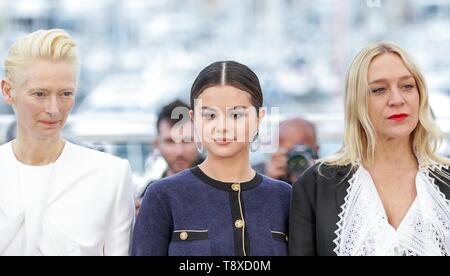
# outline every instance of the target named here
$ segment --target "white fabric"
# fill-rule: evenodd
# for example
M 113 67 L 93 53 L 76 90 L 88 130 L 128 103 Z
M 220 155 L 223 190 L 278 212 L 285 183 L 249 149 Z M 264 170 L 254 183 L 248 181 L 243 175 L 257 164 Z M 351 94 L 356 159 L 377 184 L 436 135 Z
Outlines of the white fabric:
M 9 194 L 10 197 L 16 199 L 10 206 L 10 212 L 16 216 L 23 217 L 23 224 L 21 224 L 15 238 L 10 240 L 11 242 L 8 249 L 5 251 L 4 255 L 20 255 L 24 252 L 27 252 L 32 255 L 36 244 L 34 244 L 28 239 L 29 243 L 26 243 L 27 239 L 26 237 L 29 236 L 37 235 L 40 229 L 39 223 L 40 217 L 37 213 L 41 211 L 41 207 L 44 200 L 45 192 L 47 185 L 50 181 L 54 166 L 54 164 L 43 166 L 28 166 L 23 164 L 16 160 L 13 161 L 18 168 L 18 180 L 17 184 L 19 189 L 13 190 Z M 33 225 L 33 222 L 37 222 L 39 225 Z
M 127 161 L 106 154 L 91 150 L 66 142 L 63 152 L 55 163 L 45 167 L 32 167 L 21 164 L 14 156 L 11 143 L 0 146 L 0 170 L 2 177 L 0 184 L 0 255 L 128 255 L 131 229 L 134 219 L 134 209 L 130 168 Z
M 390 225 L 382 203 L 374 183 L 368 171 L 361 166 L 350 181 L 344 205 L 339 216 L 338 229 L 336 233 L 337 237 L 334 241 L 336 245 L 335 254 L 342 256 L 382 256 L 403 255 L 430 256 L 450 255 L 450 202 L 441 191 L 426 171 L 420 170 L 416 177 L 417 196 L 397 230 Z

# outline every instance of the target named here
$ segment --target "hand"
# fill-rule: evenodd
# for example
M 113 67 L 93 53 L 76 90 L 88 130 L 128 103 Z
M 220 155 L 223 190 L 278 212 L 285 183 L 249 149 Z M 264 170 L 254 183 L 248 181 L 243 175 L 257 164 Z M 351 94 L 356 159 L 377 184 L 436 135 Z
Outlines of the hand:
M 136 216 L 139 212 L 139 210 L 141 206 L 142 202 L 142 200 L 140 199 L 135 199 L 135 208 Z
M 287 162 L 288 164 L 288 150 L 285 148 L 278 148 L 280 149 L 276 152 L 272 154 L 271 158 L 267 163 L 265 169 L 265 174 L 270 177 L 274 179 L 282 179 L 287 177 L 288 171 Z

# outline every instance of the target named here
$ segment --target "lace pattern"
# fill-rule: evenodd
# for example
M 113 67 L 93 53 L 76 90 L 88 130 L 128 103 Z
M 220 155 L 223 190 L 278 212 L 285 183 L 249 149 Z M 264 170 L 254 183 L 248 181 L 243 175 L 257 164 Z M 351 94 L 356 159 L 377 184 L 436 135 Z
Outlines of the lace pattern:
M 407 255 L 421 256 L 426 255 L 450 255 L 450 202 L 435 183 L 435 179 L 426 171 L 421 169 L 418 173 L 416 179 L 417 197 L 397 230 L 390 225 L 380 198 L 369 172 L 360 166 L 350 181 L 342 210 L 339 216 L 338 228 L 334 242 L 336 246 L 334 252 L 340 256 Z

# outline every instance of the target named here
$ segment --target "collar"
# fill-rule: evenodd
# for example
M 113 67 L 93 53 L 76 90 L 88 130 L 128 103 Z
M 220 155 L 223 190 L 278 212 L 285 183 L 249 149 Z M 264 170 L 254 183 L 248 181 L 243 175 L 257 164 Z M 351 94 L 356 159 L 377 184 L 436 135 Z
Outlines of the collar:
M 232 185 L 237 183 L 232 183 L 222 182 L 209 177 L 197 166 L 190 170 L 192 174 L 198 178 L 203 182 L 217 189 L 230 192 L 233 192 Z M 262 183 L 263 179 L 262 175 L 258 174 L 257 172 L 255 176 L 253 179 L 248 182 L 239 183 L 242 191 L 244 191 L 252 189 L 257 187 Z

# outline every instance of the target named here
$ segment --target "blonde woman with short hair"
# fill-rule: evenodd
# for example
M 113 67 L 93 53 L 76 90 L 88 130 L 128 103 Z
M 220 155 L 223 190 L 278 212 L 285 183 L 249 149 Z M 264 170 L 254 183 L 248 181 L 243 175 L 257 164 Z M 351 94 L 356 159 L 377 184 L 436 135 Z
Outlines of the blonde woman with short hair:
M 80 67 L 80 62 L 75 42 L 65 31 L 56 29 L 45 31 L 41 30 L 18 39 L 10 49 L 5 61 L 5 77 L 1 83 L 4 101 L 13 107 L 17 122 L 17 139 L 0 147 L 0 170 L 2 177 L 0 184 L 0 255 L 127 255 L 129 248 L 130 234 L 134 215 L 129 162 L 115 157 L 78 146 L 63 139 L 60 133 L 74 104 Z
M 323 160 L 308 170 L 294 186 L 291 206 L 289 251 L 291 255 L 450 255 L 450 161 L 436 154 L 441 139 L 439 129 L 433 119 L 424 78 L 409 56 L 398 45 L 391 43 L 379 43 L 367 47 L 358 54 L 351 65 L 347 80 L 345 107 L 345 133 L 343 149 L 335 155 Z

